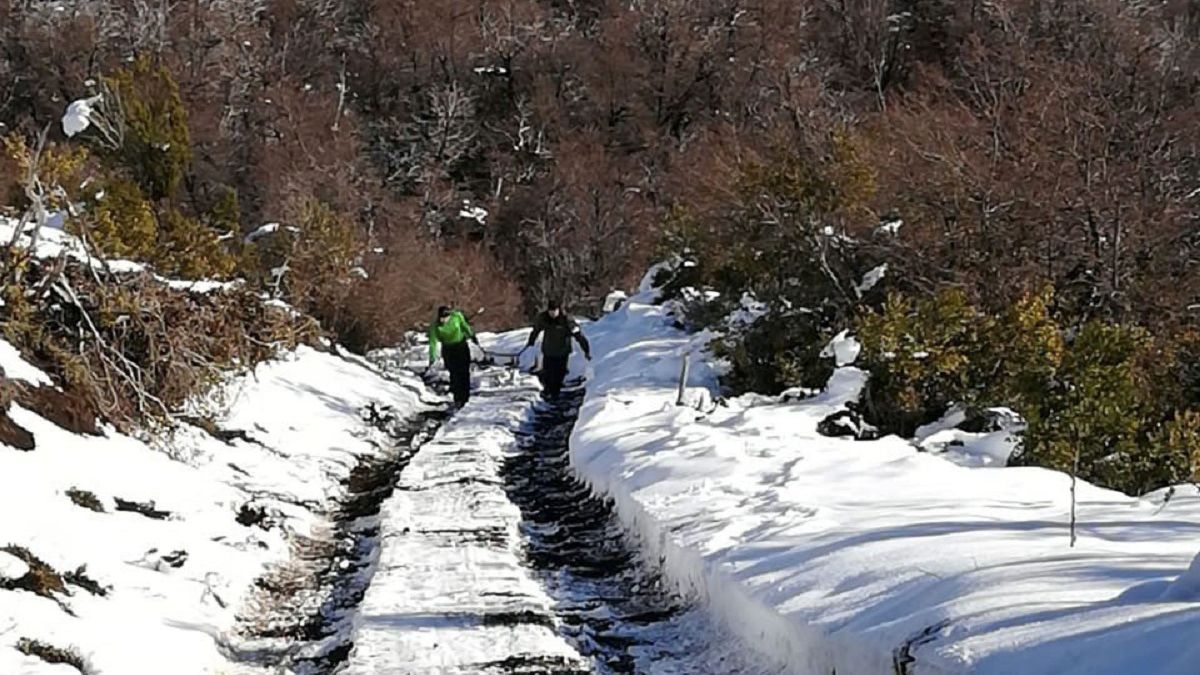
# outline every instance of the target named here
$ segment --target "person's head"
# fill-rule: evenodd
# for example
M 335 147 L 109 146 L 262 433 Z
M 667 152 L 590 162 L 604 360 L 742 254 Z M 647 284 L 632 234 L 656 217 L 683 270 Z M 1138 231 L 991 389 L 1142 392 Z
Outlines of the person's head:
M 451 309 L 447 306 L 440 306 L 437 311 L 437 321 L 440 323 L 444 323 L 450 319 L 451 313 Z
M 557 318 L 561 315 L 562 311 L 561 303 L 556 300 L 550 300 L 547 306 L 547 312 L 552 318 Z

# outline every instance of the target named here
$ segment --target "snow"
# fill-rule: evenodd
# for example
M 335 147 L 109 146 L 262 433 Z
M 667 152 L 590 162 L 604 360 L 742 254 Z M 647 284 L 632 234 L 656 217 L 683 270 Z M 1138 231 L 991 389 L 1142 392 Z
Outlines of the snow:
M 825 358 L 834 358 L 838 367 L 848 366 L 854 363 L 861 351 L 861 344 L 849 334 L 849 330 L 843 330 L 829 342 L 819 355 Z
M 276 222 L 271 222 L 263 225 L 250 232 L 244 238 L 245 243 L 252 243 L 263 237 L 278 231 L 280 227 L 280 224 Z
M 1200 602 L 1200 554 L 1197 555 L 1187 571 L 1182 574 L 1167 587 L 1162 597 L 1163 602 Z
M 19 579 L 30 571 L 29 566 L 21 559 L 4 551 L 0 551 L 0 581 Z
M 662 272 L 673 272 L 683 265 L 683 261 L 664 261 L 651 266 L 643 276 L 639 284 L 639 293 L 644 293 L 653 292 L 655 288 L 655 280 Z
M 876 232 L 892 235 L 897 235 L 900 229 L 903 225 L 904 221 L 900 219 L 894 219 L 881 223 Z
M 875 287 L 884 277 L 888 269 L 888 263 L 883 263 L 866 273 L 861 281 L 856 287 L 856 291 L 860 297 Z
M 5 377 L 11 380 L 19 380 L 34 385 L 51 385 L 52 381 L 46 374 L 29 363 L 20 355 L 19 351 L 6 341 L 0 339 L 0 369 Z
M 738 306 L 726 319 L 726 326 L 732 329 L 737 329 L 750 326 L 769 313 L 769 305 L 758 300 L 749 292 L 743 294 Z
M 476 206 L 472 206 L 469 200 L 464 200 L 463 205 L 458 215 L 462 218 L 473 220 L 482 225 L 486 224 L 486 219 L 488 215 L 488 211 L 482 207 Z
M 1025 426 L 1019 415 L 1010 409 L 1001 407 L 987 409 L 983 413 L 995 422 L 997 430 L 985 432 L 970 432 L 955 428 L 966 420 L 966 413 L 959 407 L 955 406 L 939 421 L 919 427 L 913 440 L 924 451 L 940 455 L 947 460 L 963 466 L 974 467 L 988 466 L 1004 467 L 1019 446 L 1019 433 L 1023 431 Z
M 607 295 L 604 302 L 602 311 L 605 313 L 610 313 L 617 310 L 629 297 L 624 291 L 618 290 L 614 290 Z
M 516 447 L 515 433 L 537 393 L 527 377 L 518 397 L 476 397 L 416 455 L 401 473 L 398 489 L 383 507 L 384 546 L 355 622 L 357 629 L 346 675 L 377 673 L 483 672 L 484 666 L 519 657 L 553 659 L 582 666 L 587 662 L 554 630 L 552 601 L 523 564 L 518 547 L 521 511 L 507 498 L 499 472 L 505 455 Z M 504 619 L 521 615 L 541 617 L 538 621 Z
M 653 304 L 655 293 L 648 289 L 586 329 L 595 352 L 594 375 L 572 439 L 572 466 L 596 490 L 613 498 L 623 523 L 640 534 L 676 586 L 705 594 L 713 612 L 737 633 L 795 673 L 853 675 L 892 672 L 895 654 L 911 654 L 910 673 L 1000 675 L 1125 675 L 1136 672 L 1193 675 L 1200 655 L 1197 544 L 1200 539 L 1200 500 L 1190 487 L 1164 505 L 1161 494 L 1137 499 L 1083 483 L 1079 487 L 1079 543 L 1069 548 L 1070 477 L 1040 468 L 1001 468 L 998 435 L 976 440 L 977 466 L 963 466 L 894 436 L 868 441 L 823 437 L 816 424 L 857 397 L 867 375 L 854 367 L 839 368 L 824 393 L 798 401 L 746 395 L 704 412 L 674 405 L 679 354 L 692 353 L 691 388 L 718 395 L 715 366 L 691 336 L 675 329 L 670 307 Z M 925 442 L 954 425 L 925 429 Z
M 63 131 L 67 137 L 72 137 L 86 130 L 91 124 L 91 116 L 94 112 L 93 106 L 101 101 L 101 97 L 98 95 L 90 98 L 76 100 L 69 105 L 61 120 Z
M 317 536 L 328 529 L 324 505 L 336 496 L 356 459 L 382 452 L 358 413 L 368 403 L 381 401 L 409 414 L 420 408 L 417 382 L 391 382 L 360 364 L 305 348 L 259 366 L 253 374 L 231 380 L 208 400 L 193 402 L 194 412 L 210 414 L 220 428 L 243 430 L 254 441 L 234 440 L 226 444 L 189 425 L 153 446 L 109 429 L 100 437 L 78 436 L 13 403 L 9 418 L 35 435 L 36 449 L 23 453 L 0 445 L 0 513 L 21 516 L 0 518 L 0 544 L 21 546 L 62 573 L 86 566 L 87 574 L 111 591 L 103 598 L 77 588 L 58 599 L 76 615 L 69 616 L 56 602 L 24 591 L 0 590 L 0 673 L 54 673 L 62 670 L 20 654 L 13 646 L 23 637 L 73 649 L 88 660 L 95 675 L 156 675 L 160 673 L 262 672 L 228 663 L 226 648 L 240 644 L 235 624 L 256 578 L 270 565 L 285 561 L 295 536 Z M 240 507 L 251 503 L 266 509 L 279 524 L 266 530 L 237 523 Z M 116 510 L 116 498 L 152 504 L 171 515 L 164 521 Z M 106 509 L 102 514 L 76 505 L 66 496 L 72 488 L 92 493 Z M 7 345 L 1 359 L 7 372 L 19 372 L 36 382 L 46 377 L 15 361 Z M 0 577 L 21 571 L 9 556 L 0 556 Z M 186 551 L 186 560 L 177 568 L 166 563 L 175 551 Z

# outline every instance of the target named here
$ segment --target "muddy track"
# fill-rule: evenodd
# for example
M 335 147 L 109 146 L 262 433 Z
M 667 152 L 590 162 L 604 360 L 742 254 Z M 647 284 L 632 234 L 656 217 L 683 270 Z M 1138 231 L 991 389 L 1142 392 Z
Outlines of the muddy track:
M 256 612 L 241 619 L 240 645 L 227 648 L 235 660 L 261 667 L 283 669 L 306 675 L 331 675 L 346 661 L 353 647 L 352 636 L 346 625 L 370 583 L 370 563 L 380 544 L 380 524 L 377 517 L 384 501 L 393 493 L 399 474 L 422 444 L 434 434 L 447 415 L 444 410 L 427 411 L 410 420 L 398 420 L 389 408 L 370 408 L 364 412 L 364 420 L 390 440 L 391 450 L 380 455 L 361 457 L 343 483 L 343 496 L 326 515 L 328 529 L 313 538 L 298 538 L 288 563 L 268 572 L 256 581 Z

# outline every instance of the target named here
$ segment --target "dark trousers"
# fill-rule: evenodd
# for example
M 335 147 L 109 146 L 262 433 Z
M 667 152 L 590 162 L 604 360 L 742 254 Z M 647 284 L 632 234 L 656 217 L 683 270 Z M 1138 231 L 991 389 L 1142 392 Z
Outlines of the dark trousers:
M 568 369 L 569 355 L 559 356 L 543 355 L 541 379 L 545 393 L 549 396 L 557 396 L 561 391 Z
M 466 403 L 470 397 L 470 375 L 471 355 L 468 343 L 464 341 L 456 344 L 443 344 L 442 349 L 443 362 L 450 376 L 450 387 L 455 403 L 461 405 Z

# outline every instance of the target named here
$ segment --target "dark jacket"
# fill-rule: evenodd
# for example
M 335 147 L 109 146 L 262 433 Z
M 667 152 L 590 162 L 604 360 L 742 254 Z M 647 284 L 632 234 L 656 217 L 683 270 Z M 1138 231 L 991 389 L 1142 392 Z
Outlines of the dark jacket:
M 550 316 L 548 312 L 541 312 L 535 319 L 532 332 L 528 340 L 527 346 L 534 345 L 540 334 L 544 333 L 542 352 L 546 357 L 566 357 L 572 352 L 571 338 L 578 342 L 586 355 L 590 356 L 590 346 L 577 323 L 562 311 L 557 318 Z

